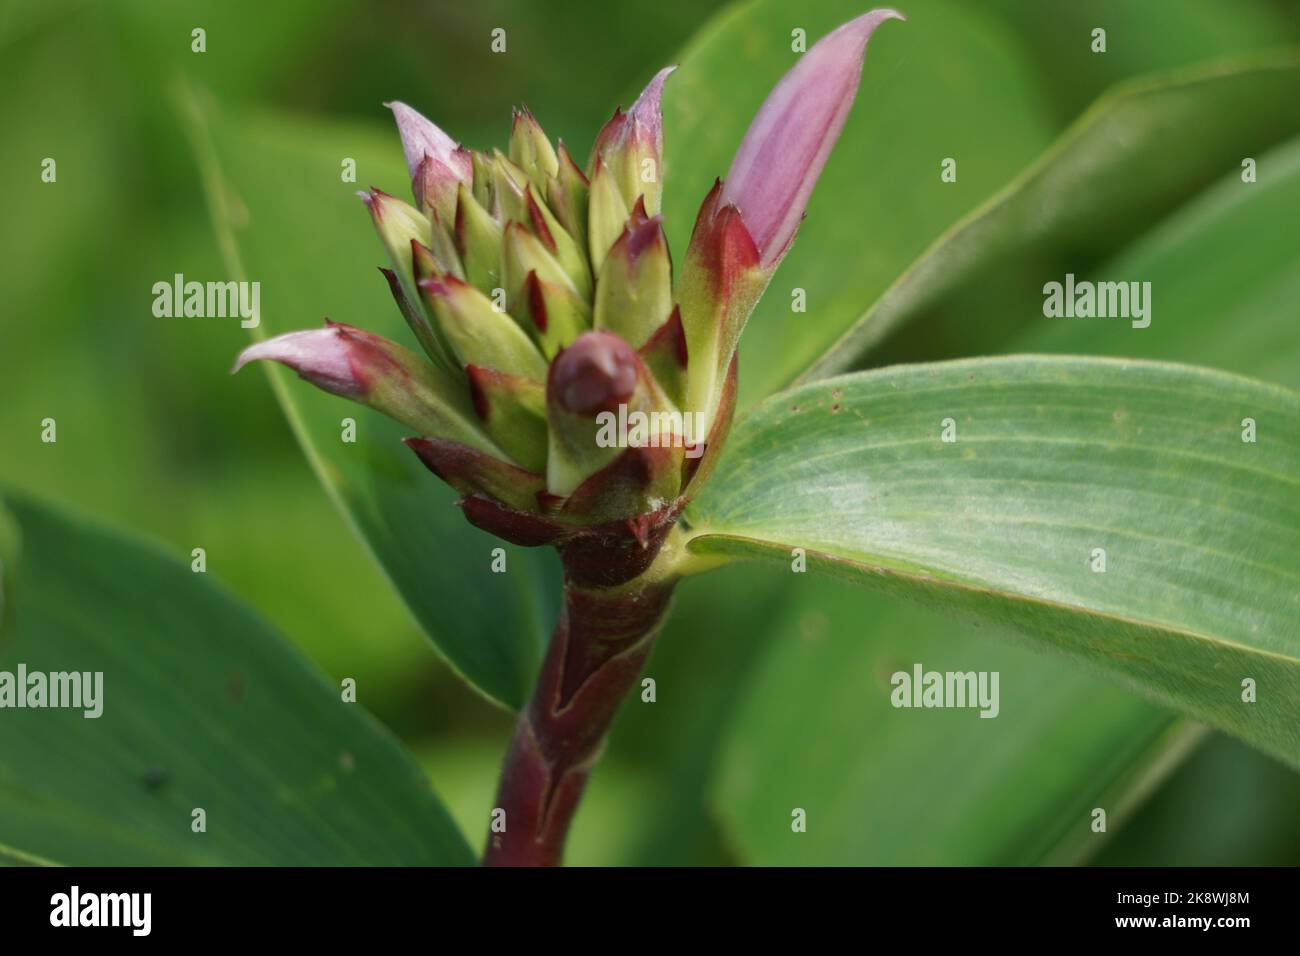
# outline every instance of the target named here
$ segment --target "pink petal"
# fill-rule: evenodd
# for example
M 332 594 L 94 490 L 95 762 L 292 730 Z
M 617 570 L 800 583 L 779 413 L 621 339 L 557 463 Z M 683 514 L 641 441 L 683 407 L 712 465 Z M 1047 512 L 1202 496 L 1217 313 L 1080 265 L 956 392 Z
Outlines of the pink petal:
M 876 9 L 844 24 L 817 42 L 775 86 L 754 118 L 735 155 L 719 201 L 720 209 L 734 203 L 759 249 L 764 267 L 772 267 L 790 245 L 814 186 L 843 127 L 858 87 L 866 45 L 875 28 L 888 19 L 906 19 L 894 9 Z

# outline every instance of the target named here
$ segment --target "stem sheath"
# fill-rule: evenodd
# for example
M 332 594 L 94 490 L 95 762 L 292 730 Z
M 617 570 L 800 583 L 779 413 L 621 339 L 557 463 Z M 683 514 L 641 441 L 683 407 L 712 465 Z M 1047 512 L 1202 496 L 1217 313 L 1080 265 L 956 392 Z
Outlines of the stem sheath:
M 619 705 L 635 687 L 667 608 L 674 581 L 652 581 L 616 589 L 583 589 L 566 582 L 563 607 L 530 701 L 521 713 L 502 770 L 496 807 L 505 811 L 504 832 L 490 832 L 483 863 L 489 866 L 555 866 L 561 862 L 567 830 Z

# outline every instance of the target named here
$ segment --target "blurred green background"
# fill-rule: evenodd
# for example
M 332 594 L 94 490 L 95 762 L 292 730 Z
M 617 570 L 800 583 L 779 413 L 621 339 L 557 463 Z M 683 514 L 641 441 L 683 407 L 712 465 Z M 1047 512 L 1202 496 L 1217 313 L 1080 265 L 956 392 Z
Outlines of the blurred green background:
M 383 100 L 405 99 L 471 146 L 505 144 L 511 106 L 526 101 L 553 137 L 562 136 L 583 158 L 601 122 L 715 17 L 735 15 L 713 0 L 587 3 L 526 0 L 408 3 L 391 0 L 224 0 L 11 0 L 0 9 L 0 123 L 5 131 L 0 173 L 7 184 L 0 342 L 0 482 L 160 539 L 185 561 L 192 547 L 206 548 L 209 570 L 334 677 L 356 677 L 366 706 L 437 772 L 437 788 L 474 843 L 480 839 L 511 717 L 462 684 L 443 664 L 311 472 L 261 374 L 227 375 L 248 334 L 233 319 L 155 319 L 150 287 L 178 272 L 199 281 L 226 277 L 176 98 L 187 87 L 213 99 L 224 113 L 306 117 L 389 130 Z M 749 575 L 730 570 L 717 585 L 746 591 L 747 599 L 725 610 L 707 608 L 694 582 L 683 589 L 680 614 L 655 658 L 660 681 L 709 698 L 685 726 L 653 724 L 636 708 L 624 716 L 579 820 L 570 857 L 574 863 L 743 861 L 700 796 L 716 733 L 707 715 L 732 708 L 740 672 L 762 665 L 764 623 L 774 610 Z M 1144 0 L 1123 4 L 991 0 L 966 4 L 1017 57 L 997 68 L 1031 75 L 1035 134 L 998 142 L 1016 170 L 1112 83 L 1151 71 L 1300 40 L 1300 7 L 1288 0 Z M 1300 863 L 1300 786 L 1296 776 L 1230 741 L 1215 737 L 1165 780 L 1127 830 L 1096 859 L 1109 863 Z M 1120 43 L 1107 57 L 1087 56 L 1074 40 L 1092 17 L 1136 22 L 1142 45 Z M 509 54 L 491 55 L 486 37 L 497 25 L 509 28 Z M 60 443 L 39 443 L 40 421 L 57 418 Z M 58 184 L 39 182 L 44 157 L 57 158 Z M 206 29 L 207 53 L 191 53 L 191 29 Z M 1229 825 L 1207 825 L 1212 808 L 1233 808 Z M 668 153 L 685 148 L 667 126 Z M 371 229 L 358 203 L 356 231 Z M 312 326 L 321 316 L 304 314 L 293 325 Z M 689 221 L 669 224 L 677 243 Z M 403 183 L 373 184 L 399 194 Z

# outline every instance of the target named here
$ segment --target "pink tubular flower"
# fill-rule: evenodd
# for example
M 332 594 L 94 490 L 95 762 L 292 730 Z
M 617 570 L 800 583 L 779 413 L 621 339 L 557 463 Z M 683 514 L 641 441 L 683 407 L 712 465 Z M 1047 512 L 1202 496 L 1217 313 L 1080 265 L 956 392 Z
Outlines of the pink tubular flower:
M 252 345 L 242 351 L 231 372 L 236 372 L 251 361 L 268 360 L 285 365 L 322 390 L 365 404 L 423 433 L 446 434 L 472 447 L 496 451 L 495 446 L 479 434 L 467 397 L 448 389 L 425 359 L 384 337 L 341 323 L 328 322 L 325 328 L 286 333 Z
M 819 175 L 843 127 L 857 90 L 866 46 L 874 30 L 887 19 L 906 19 L 897 11 L 886 8 L 871 11 L 835 29 L 809 49 L 768 95 L 741 142 L 724 184 L 718 207 L 735 204 L 759 250 L 764 268 L 772 268 L 789 247 Z
M 252 361 L 267 360 L 279 362 L 294 370 L 304 379 L 328 392 L 348 398 L 359 398 L 368 392 L 368 383 L 364 361 L 356 360 L 366 349 L 357 345 L 375 337 L 346 326 L 331 324 L 324 328 L 286 333 L 244 348 L 231 371 L 236 372 Z

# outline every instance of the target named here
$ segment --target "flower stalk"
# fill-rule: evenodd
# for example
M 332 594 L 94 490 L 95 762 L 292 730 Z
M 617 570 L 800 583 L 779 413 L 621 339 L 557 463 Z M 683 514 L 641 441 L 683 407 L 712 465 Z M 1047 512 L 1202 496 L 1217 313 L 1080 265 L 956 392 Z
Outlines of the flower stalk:
M 566 583 L 563 607 L 531 697 L 520 716 L 503 765 L 496 803 L 501 827 L 492 826 L 483 862 L 489 866 L 556 866 L 561 862 L 567 831 L 619 705 L 635 688 L 667 611 L 674 581 L 652 581 L 614 589 L 587 589 Z

